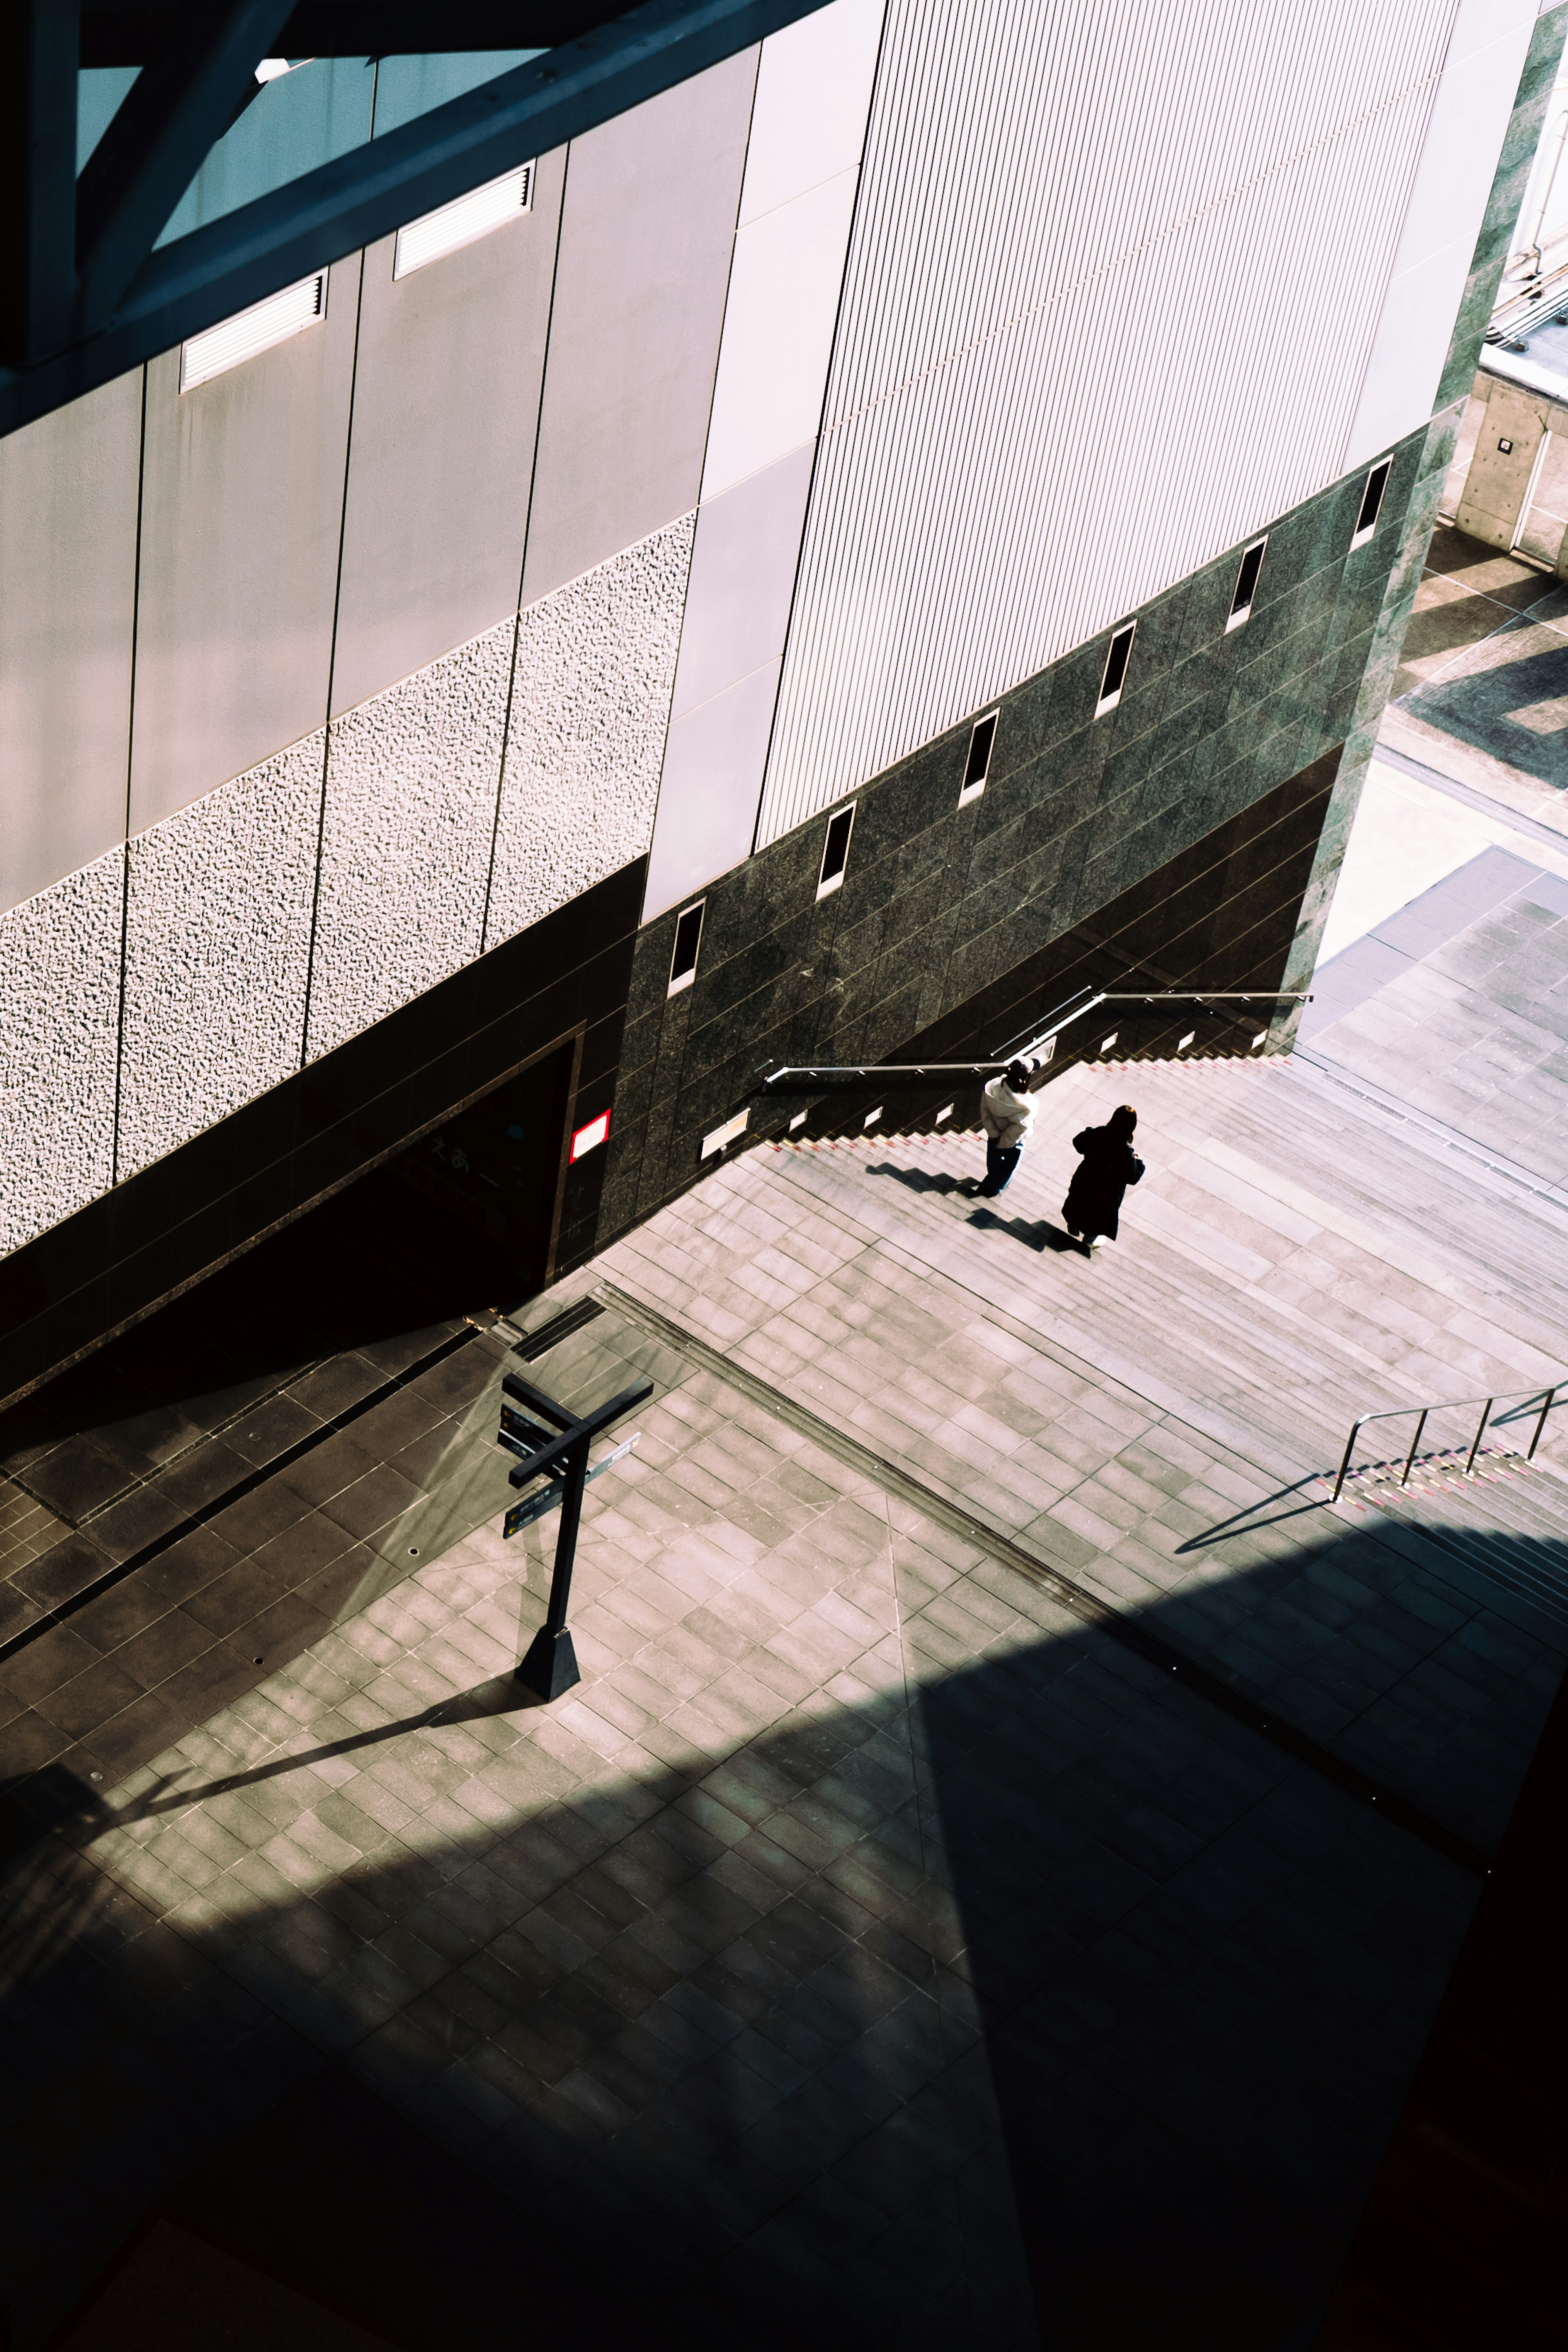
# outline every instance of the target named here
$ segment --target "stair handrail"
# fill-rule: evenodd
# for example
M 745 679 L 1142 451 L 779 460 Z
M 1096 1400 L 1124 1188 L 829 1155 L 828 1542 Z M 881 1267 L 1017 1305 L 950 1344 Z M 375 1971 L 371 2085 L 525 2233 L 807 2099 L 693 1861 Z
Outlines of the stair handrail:
M 1042 1066 L 1053 1057 L 1057 1037 L 1071 1024 L 1107 1004 L 1152 1005 L 1195 1004 L 1203 1008 L 1229 1003 L 1302 1005 L 1312 1001 L 1311 991 L 1226 991 L 1206 990 L 1143 992 L 1106 990 L 1088 993 L 1087 1003 L 1069 998 L 1025 1045 L 1015 1042 L 991 1060 L 958 1063 L 778 1066 L 758 1066 L 763 1090 L 782 1086 L 785 1091 L 807 1091 L 816 1081 L 841 1078 L 871 1079 L 957 1074 L 978 1076 L 1006 1069 L 1015 1059 Z
M 1431 1412 L 1462 1409 L 1480 1402 L 1483 1408 L 1467 1459 L 1463 1475 L 1472 1475 L 1475 1460 L 1494 1406 L 1543 1394 L 1543 1400 L 1525 1457 L 1527 1462 L 1532 1459 L 1558 1391 L 1568 1383 L 1568 1372 L 1563 1373 L 1543 1392 L 1539 1384 L 1517 1391 L 1495 1392 L 1491 1396 L 1433 1401 L 1424 1404 L 1383 1409 L 1359 1416 L 1351 1428 L 1330 1503 L 1337 1503 L 1348 1475 L 1360 1430 L 1374 1421 L 1418 1413 L 1416 1428 L 1398 1484 L 1406 1486 L 1426 1422 Z

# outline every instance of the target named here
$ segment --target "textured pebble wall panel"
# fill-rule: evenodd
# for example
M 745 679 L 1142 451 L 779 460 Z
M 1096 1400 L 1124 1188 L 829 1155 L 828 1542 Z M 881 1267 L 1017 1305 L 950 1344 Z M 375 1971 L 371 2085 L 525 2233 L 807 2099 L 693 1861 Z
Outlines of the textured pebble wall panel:
M 123 852 L 117 848 L 0 917 L 0 1255 L 25 1244 L 106 1190 L 111 1182 L 123 887 Z
M 119 1173 L 132 1175 L 299 1069 L 302 1044 L 324 741 L 320 730 L 132 840 L 130 852 Z
M 647 852 L 651 841 L 695 523 L 688 514 L 522 612 L 519 627 L 515 687 L 496 843 L 486 944 L 495 946 Z
M 510 619 L 332 722 L 330 733 L 316 940 L 310 982 L 308 1057 L 317 1058 L 446 978 L 479 952 L 500 773 L 514 625 Z

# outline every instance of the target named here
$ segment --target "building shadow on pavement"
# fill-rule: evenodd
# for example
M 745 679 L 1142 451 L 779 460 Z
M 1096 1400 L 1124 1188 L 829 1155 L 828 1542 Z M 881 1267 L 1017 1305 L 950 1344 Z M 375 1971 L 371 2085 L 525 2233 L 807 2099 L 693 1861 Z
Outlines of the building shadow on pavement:
M 1429 726 L 1539 781 L 1562 789 L 1568 781 L 1568 594 L 1556 592 L 1457 658 L 1441 677 L 1405 695 L 1398 707 Z
M 1325 2301 L 1479 1891 L 1477 1875 L 1095 1627 L 1068 1624 L 948 1672 L 911 1653 L 921 1681 L 786 1721 L 714 1762 L 574 1782 L 552 1765 L 552 1715 L 496 1677 L 401 1720 L 108 1802 L 62 1771 L 29 1785 L 32 1839 L 5 1865 L 0 2035 L 14 2091 L 4 2131 L 5 2271 L 18 2290 L 17 2347 L 40 2345 L 155 2201 L 404 2346 L 522 2340 L 580 2299 L 589 2341 L 1004 2347 L 1279 2352 Z M 1412 1744 L 1413 1689 L 1349 1722 L 1338 1746 L 1438 1813 L 1465 1775 L 1497 1784 L 1481 1811 L 1503 1821 L 1552 1693 L 1477 1651 L 1467 1705 Z M 491 1819 L 459 1814 L 443 1747 L 483 1733 L 496 1763 Z M 395 1837 L 353 1803 L 356 1770 L 384 1758 L 421 1810 Z M 1353 1529 L 1299 1549 L 1295 1574 L 1331 1593 L 1371 1540 Z M 174 1854 L 237 1861 L 221 1902 L 175 1904 Z M 1279 1666 L 1282 1711 L 1322 1644 L 1296 1608 L 1298 1654 Z M 180 1916 L 112 1874 L 129 1839 Z M 1289 1581 L 1277 1568 L 1236 1576 L 1262 1614 Z M 1178 1613 L 1152 1608 L 1139 1623 L 1180 1640 Z

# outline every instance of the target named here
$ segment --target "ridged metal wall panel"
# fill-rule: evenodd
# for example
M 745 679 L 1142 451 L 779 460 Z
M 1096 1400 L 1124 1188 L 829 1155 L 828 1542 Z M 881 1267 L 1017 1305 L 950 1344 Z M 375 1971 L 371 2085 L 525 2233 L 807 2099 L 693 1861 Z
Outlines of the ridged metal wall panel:
M 890 0 L 759 834 L 765 844 L 1332 480 L 1354 410 L 1456 10 L 1447 0 Z

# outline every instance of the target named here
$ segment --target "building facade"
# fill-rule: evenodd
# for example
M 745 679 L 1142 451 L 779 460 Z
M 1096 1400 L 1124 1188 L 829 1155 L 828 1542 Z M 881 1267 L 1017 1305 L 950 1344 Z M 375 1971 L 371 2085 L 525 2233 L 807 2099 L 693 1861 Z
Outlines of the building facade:
M 1305 986 L 1556 70 L 1568 10 L 1527 0 L 1392 0 L 1387 8 L 1096 0 L 837 0 L 551 153 L 492 202 L 338 257 L 233 331 L 198 337 L 0 440 L 0 1397 L 12 1397 L 366 1171 L 487 1118 L 517 1150 L 517 1289 L 535 1290 L 758 1135 L 861 1123 L 873 1099 L 759 1094 L 770 1065 L 983 1055 L 1081 983 L 1281 990 Z M 901 1097 L 887 1125 L 924 1124 L 954 1097 Z M 359 67 L 353 104 L 376 106 L 386 61 Z

